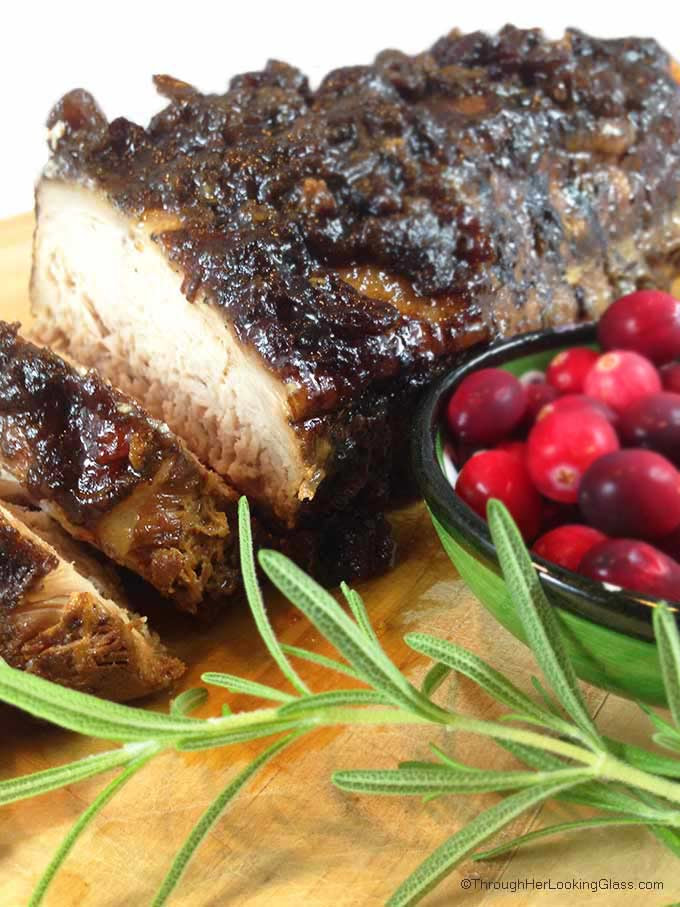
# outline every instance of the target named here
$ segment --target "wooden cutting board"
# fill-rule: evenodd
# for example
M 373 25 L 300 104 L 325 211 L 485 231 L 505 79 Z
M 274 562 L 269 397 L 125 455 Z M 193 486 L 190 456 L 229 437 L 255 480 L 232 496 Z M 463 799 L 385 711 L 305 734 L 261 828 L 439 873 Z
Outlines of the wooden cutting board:
M 466 735 L 435 735 L 421 729 L 354 729 L 321 730 L 284 753 L 255 779 L 210 834 L 170 902 L 177 907 L 346 907 L 382 905 L 396 886 L 432 849 L 493 800 L 494 796 L 450 797 L 424 805 L 417 799 L 348 796 L 331 786 L 330 773 L 341 768 L 394 767 L 399 760 L 428 758 L 427 742 L 434 738 L 462 761 L 493 768 L 514 767 L 511 757 L 487 741 Z M 199 755 L 164 755 L 151 764 L 113 800 L 78 844 L 53 887 L 46 903 L 52 907 L 141 907 L 148 904 L 175 851 L 204 808 L 227 781 L 262 746 L 252 744 Z M 512 904 L 516 907 L 563 907 L 590 903 L 612 907 L 628 902 L 658 906 L 680 899 L 680 873 L 677 862 L 644 831 L 591 832 L 552 840 L 486 864 L 466 863 L 424 901 L 430 907 Z M 438 542 L 424 507 L 420 503 L 393 515 L 399 542 L 398 562 L 391 574 L 359 586 L 388 655 L 416 682 L 424 674 L 425 662 L 404 646 L 403 633 L 419 630 L 450 638 L 479 653 L 527 689 L 534 666 L 526 650 L 495 622 L 461 583 Z M 0 907 L 21 907 L 67 829 L 103 784 L 100 778 L 3 809 L 0 815 Z M 190 665 L 180 688 L 198 685 L 203 670 L 223 670 L 275 685 L 280 682 L 243 603 L 234 603 L 219 624 L 203 630 L 155 606 L 151 613 L 167 644 Z M 36 771 L 106 748 L 102 744 L 35 723 L 8 709 L 2 714 L 1 778 Z M 32 218 L 25 216 L 0 223 L 0 318 L 27 321 Z M 607 733 L 642 742 L 647 738 L 646 722 L 634 705 L 592 688 L 585 691 L 594 714 Z M 281 640 L 327 653 L 317 634 L 293 608 L 269 592 L 268 600 L 273 623 Z M 497 713 L 494 705 L 463 679 L 442 694 L 456 708 L 489 719 Z M 517 822 L 508 834 L 584 815 L 577 807 L 550 805 Z M 633 883 L 633 892 L 606 886 L 595 894 L 573 883 L 597 884 L 598 880 Z M 337 680 L 313 669 L 303 671 L 314 690 L 326 689 Z M 217 714 L 227 695 L 213 689 L 202 715 Z M 230 697 L 232 708 L 246 708 L 247 700 Z M 151 703 L 164 709 L 167 696 Z

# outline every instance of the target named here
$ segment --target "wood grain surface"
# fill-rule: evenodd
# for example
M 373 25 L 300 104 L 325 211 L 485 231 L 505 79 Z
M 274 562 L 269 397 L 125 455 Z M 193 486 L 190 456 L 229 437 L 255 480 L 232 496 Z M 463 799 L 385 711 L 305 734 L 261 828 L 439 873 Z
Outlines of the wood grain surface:
M 330 785 L 330 773 L 339 768 L 392 767 L 401 759 L 427 758 L 430 734 L 421 728 L 322 730 L 298 743 L 259 774 L 212 831 L 170 902 L 177 907 L 371 907 L 383 904 L 395 887 L 430 851 L 496 797 L 445 798 L 425 805 L 418 799 L 349 796 Z M 201 812 L 227 780 L 262 744 L 193 755 L 164 755 L 148 766 L 111 802 L 76 847 L 50 892 L 47 907 L 141 907 L 148 904 L 174 853 Z M 677 862 L 646 832 L 632 829 L 586 833 L 543 842 L 487 864 L 466 863 L 425 900 L 426 907 L 484 907 L 491 904 L 531 907 L 666 905 L 680 898 L 680 873 Z M 528 652 L 491 618 L 462 584 L 439 544 L 423 506 L 419 503 L 394 515 L 399 545 L 398 564 L 389 575 L 359 586 L 386 651 L 417 682 L 426 666 L 401 640 L 405 632 L 416 630 L 440 634 L 476 651 L 528 689 L 534 666 Z M 102 777 L 3 809 L 0 815 L 0 907 L 21 907 L 66 830 L 103 784 Z M 190 666 L 180 688 L 197 685 L 203 670 L 224 670 L 275 685 L 281 682 L 257 634 L 245 605 L 235 601 L 218 624 L 206 629 L 170 614 L 142 592 L 138 596 L 167 643 Z M 38 770 L 103 749 L 105 745 L 41 725 L 7 709 L 1 712 L 0 778 Z M 27 321 L 32 218 L 26 216 L 0 223 L 0 316 Z M 609 733 L 641 742 L 647 738 L 646 722 L 633 704 L 590 688 L 586 695 L 600 726 Z M 461 734 L 434 737 L 460 760 L 493 768 L 513 767 L 512 758 L 489 742 Z M 275 630 L 287 642 L 325 651 L 317 633 L 288 605 L 269 592 L 268 601 Z M 463 679 L 441 692 L 457 709 L 488 718 L 497 713 L 494 705 Z M 517 822 L 508 834 L 584 815 L 586 811 L 565 805 L 550 805 Z M 317 691 L 343 681 L 302 666 L 301 671 Z M 201 714 L 216 714 L 228 695 L 214 690 Z M 614 888 L 610 881 L 632 883 L 633 891 Z M 246 707 L 246 699 L 228 697 L 235 709 Z M 165 709 L 168 698 L 158 697 L 150 706 Z M 602 885 L 596 892 L 573 884 Z M 641 891 L 639 883 L 657 886 Z

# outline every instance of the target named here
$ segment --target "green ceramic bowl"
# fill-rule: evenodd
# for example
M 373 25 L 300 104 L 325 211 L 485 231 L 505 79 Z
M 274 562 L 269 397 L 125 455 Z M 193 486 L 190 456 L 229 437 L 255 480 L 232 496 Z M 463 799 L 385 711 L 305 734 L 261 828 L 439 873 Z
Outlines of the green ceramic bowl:
M 471 353 L 457 363 L 456 368 L 438 381 L 423 400 L 414 426 L 413 447 L 415 474 L 443 546 L 459 573 L 485 607 L 516 637 L 523 639 L 520 623 L 503 581 L 496 553 L 486 524 L 456 496 L 444 471 L 442 452 L 441 413 L 453 390 L 467 374 L 480 368 L 503 367 L 519 375 L 531 369 L 544 369 L 557 351 L 576 345 L 595 345 L 595 329 L 587 325 L 527 334 Z M 534 563 L 549 598 L 556 607 L 577 674 L 585 681 L 627 697 L 653 704 L 666 704 L 652 626 L 652 611 L 658 602 L 654 598 L 602 585 L 534 556 Z

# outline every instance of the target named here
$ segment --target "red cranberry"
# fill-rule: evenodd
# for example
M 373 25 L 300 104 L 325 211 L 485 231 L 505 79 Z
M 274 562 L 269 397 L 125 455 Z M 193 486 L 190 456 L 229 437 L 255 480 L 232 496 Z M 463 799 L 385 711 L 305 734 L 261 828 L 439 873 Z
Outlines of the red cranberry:
M 459 469 L 475 454 L 479 451 L 479 446 L 468 444 L 461 442 L 457 444 L 453 443 L 449 443 L 449 451 L 453 461 Z
M 609 453 L 593 462 L 583 476 L 579 497 L 580 508 L 587 522 L 611 536 L 653 539 L 666 535 L 680 525 L 680 473 L 666 458 L 652 451 L 637 449 L 627 449 Z
M 603 542 L 589 550 L 583 558 L 579 566 L 579 573 L 601 582 L 608 583 L 638 592 L 672 600 L 680 600 L 680 566 L 662 552 L 645 542 L 629 539 L 614 539 Z
M 547 497 L 557 501 L 572 502 L 577 500 L 581 478 L 592 462 L 604 454 L 618 449 L 619 445 L 616 433 L 608 421 L 598 413 L 586 407 L 571 411 L 550 413 L 537 421 L 528 438 L 527 462 L 530 475 L 538 490 Z
M 540 527 L 541 513 L 541 504 L 540 497 L 531 483 L 525 466 L 517 457 L 506 451 L 497 450 L 479 452 L 467 462 L 461 471 L 456 486 L 456 492 L 475 512 L 485 519 L 487 501 L 491 498 L 497 498 L 505 504 L 518 526 L 524 538 L 529 541 L 537 535 Z
M 605 312 L 598 325 L 598 338 L 603 350 L 620 349 L 632 350 L 659 364 L 667 362 L 680 356 L 680 301 L 667 293 L 655 290 L 641 290 L 622 297 L 614 302 Z
M 680 465 L 680 393 L 660 392 L 638 400 L 622 413 L 619 425 L 619 432 L 625 443 L 634 446 L 652 449 L 664 455 L 676 465 Z
M 582 392 L 586 376 L 590 369 L 595 363 L 599 355 L 595 350 L 584 347 L 573 347 L 557 354 L 550 363 L 546 373 L 546 381 L 560 393 L 565 394 L 578 394 Z
M 520 462 L 524 463 L 526 459 L 526 452 L 527 446 L 525 441 L 509 440 L 496 445 L 494 449 L 504 451 L 517 458 Z
M 680 362 L 670 362 L 660 368 L 660 374 L 664 389 L 671 392 L 680 393 Z
M 518 426 L 525 414 L 527 403 L 526 390 L 515 376 L 500 369 L 483 369 L 467 376 L 454 393 L 448 405 L 448 422 L 450 430 L 457 439 L 467 444 L 480 445 L 492 444 L 508 436 Z
M 545 534 L 562 525 L 578 523 L 582 519 L 576 503 L 563 503 L 545 498 L 543 502 L 542 515 L 541 532 Z
M 606 540 L 606 535 L 591 527 L 578 524 L 567 524 L 556 528 L 540 537 L 534 544 L 532 550 L 541 557 L 572 571 L 576 571 L 583 557 L 590 549 Z
M 569 394 L 560 397 L 543 407 L 536 418 L 541 419 L 550 414 L 558 412 L 562 413 L 567 412 L 580 411 L 585 408 L 595 411 L 607 419 L 610 423 L 615 424 L 618 420 L 618 415 L 608 406 L 600 400 L 581 394 Z
M 664 552 L 680 564 L 680 526 L 668 535 L 655 541 L 655 544 Z
M 540 382 L 533 382 L 526 385 L 527 399 L 527 407 L 526 420 L 529 425 L 533 424 L 540 411 L 547 405 L 556 400 L 558 396 L 557 390 L 551 385 L 544 381 Z
M 621 412 L 638 399 L 661 390 L 661 381 L 657 371 L 650 361 L 636 352 L 616 350 L 600 356 L 586 376 L 584 387 L 586 394 L 601 400 L 617 412 Z

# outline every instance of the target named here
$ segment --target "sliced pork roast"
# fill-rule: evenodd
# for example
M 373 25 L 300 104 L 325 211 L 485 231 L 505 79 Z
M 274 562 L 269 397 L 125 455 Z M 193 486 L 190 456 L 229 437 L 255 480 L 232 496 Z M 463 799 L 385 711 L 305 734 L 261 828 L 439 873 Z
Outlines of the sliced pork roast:
M 81 89 L 64 96 L 49 116 L 51 155 L 38 188 L 32 300 L 37 336 L 104 374 L 182 436 L 194 452 L 284 526 L 313 527 L 334 513 L 345 520 L 380 511 L 394 491 L 405 488 L 407 445 L 413 407 L 422 388 L 470 344 L 536 328 L 595 318 L 616 295 L 650 284 L 667 289 L 680 270 L 680 97 L 668 57 L 653 40 L 601 41 L 571 30 L 554 42 L 537 31 L 506 28 L 494 37 L 453 32 L 417 56 L 386 50 L 371 64 L 332 71 L 315 91 L 301 72 L 281 62 L 234 78 L 225 94 L 204 94 L 176 78 L 156 77 L 157 88 L 170 102 L 145 128 L 121 117 L 108 122 L 91 96 Z M 373 560 L 389 558 L 389 545 L 380 543 Z
M 134 401 L 103 380 L 95 370 L 74 367 L 55 354 L 20 338 L 17 326 L 0 322 L 0 466 L 23 486 L 31 501 L 46 510 L 74 538 L 90 543 L 114 560 L 138 573 L 181 608 L 192 613 L 209 609 L 236 589 L 239 575 L 234 537 L 235 494 L 216 474 L 204 468 L 165 425 L 153 419 Z
M 0 503 L 0 654 L 10 665 L 39 675 L 60 684 L 119 701 L 134 699 L 167 687 L 185 672 L 182 663 L 168 654 L 147 627 L 144 619 L 128 610 L 124 594 L 114 574 L 86 553 L 42 513 Z

